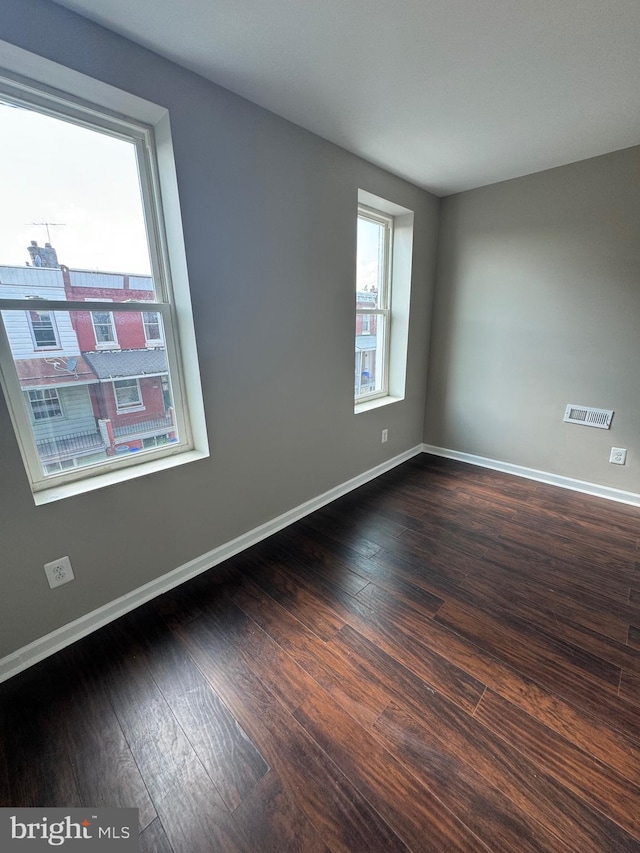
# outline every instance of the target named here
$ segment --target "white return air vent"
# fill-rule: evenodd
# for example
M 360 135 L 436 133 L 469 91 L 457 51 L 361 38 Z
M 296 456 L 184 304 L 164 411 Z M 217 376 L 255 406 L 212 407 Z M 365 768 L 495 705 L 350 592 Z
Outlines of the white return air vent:
M 609 410 L 573 404 L 568 404 L 565 411 L 564 420 L 566 422 L 603 429 L 609 429 L 614 414 L 613 410 Z

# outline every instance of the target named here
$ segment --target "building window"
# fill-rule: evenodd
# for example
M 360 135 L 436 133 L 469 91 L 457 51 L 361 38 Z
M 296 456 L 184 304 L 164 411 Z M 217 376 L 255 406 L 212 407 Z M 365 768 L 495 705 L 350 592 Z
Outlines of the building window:
M 356 413 L 403 399 L 405 394 L 413 240 L 413 212 L 395 203 L 361 190 L 358 192 L 356 266 L 354 409 Z
M 172 440 L 168 434 L 164 434 L 164 435 L 148 437 L 143 439 L 143 448 L 149 448 L 156 447 L 164 445 L 170 442 Z
M 208 449 L 169 124 L 167 110 L 66 69 L 65 80 L 69 95 L 46 88 L 53 65 L 43 58 L 29 56 L 28 68 L 39 80 L 27 80 L 21 57 L 12 58 L 16 78 L 4 71 L 0 77 L 0 122 L 8 155 L 0 159 L 0 183 L 5 211 L 15 210 L 15 221 L 3 224 L 0 287 L 0 379 L 36 504 L 41 504 L 208 456 Z M 117 453 L 120 426 L 112 417 L 143 408 L 151 429 L 171 425 L 170 441 L 149 443 L 137 453 Z M 25 246 L 24 221 L 42 219 L 43 204 L 51 221 L 34 227 L 33 237 L 46 236 L 45 246 Z M 96 281 L 94 296 L 82 300 L 92 304 L 81 311 L 73 287 L 74 277 Z M 145 307 L 130 299 L 127 282 L 145 282 Z M 143 403 L 139 379 L 143 373 L 163 377 L 149 386 L 149 398 Z M 35 377 L 52 386 L 42 390 L 29 389 Z M 151 347 L 140 348 L 140 322 Z M 25 314 L 33 341 L 27 346 Z M 65 388 L 65 412 L 60 405 L 60 389 Z M 38 350 L 57 349 L 53 355 Z M 64 417 L 64 427 L 53 422 Z
M 53 463 L 46 463 L 44 467 L 48 473 L 52 474 L 71 469 L 75 467 L 75 459 L 62 459 Z
M 91 314 L 97 349 L 118 347 L 114 320 L 112 312 L 99 312 L 93 311 Z
M 64 416 L 57 391 L 54 389 L 43 389 L 41 390 L 29 390 L 27 393 L 33 419 L 36 422 L 60 418 Z
M 162 333 L 160 315 L 156 312 L 143 312 L 143 320 L 146 344 L 149 346 L 155 346 L 163 343 L 163 338 Z
M 59 348 L 59 341 L 54 319 L 52 313 L 48 311 L 30 310 L 27 313 L 35 347 L 36 349 Z
M 126 379 L 122 380 L 117 380 L 113 382 L 117 408 L 119 412 L 134 409 L 140 409 L 143 404 L 139 381 L 138 379 Z

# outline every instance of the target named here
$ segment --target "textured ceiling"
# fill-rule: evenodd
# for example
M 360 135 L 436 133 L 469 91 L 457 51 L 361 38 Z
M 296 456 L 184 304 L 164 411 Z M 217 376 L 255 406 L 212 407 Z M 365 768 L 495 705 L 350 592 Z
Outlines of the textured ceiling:
M 60 4 L 93 20 L 440 196 L 640 144 L 640 2 L 633 0 L 327 0 L 55 0 Z

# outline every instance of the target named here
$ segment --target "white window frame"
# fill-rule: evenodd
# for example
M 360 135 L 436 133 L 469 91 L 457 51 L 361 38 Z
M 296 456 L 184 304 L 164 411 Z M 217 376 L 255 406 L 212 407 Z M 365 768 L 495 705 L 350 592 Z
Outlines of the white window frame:
M 153 311 L 142 311 L 142 318 L 144 330 L 146 347 L 156 347 L 164 345 L 164 338 L 161 319 L 157 312 Z M 159 338 L 149 338 L 148 333 L 148 326 L 157 325 L 159 334 Z M 147 321 L 144 316 L 149 314 L 154 314 L 157 320 Z
M 130 412 L 142 411 L 146 408 L 143 403 L 143 398 L 139 378 L 133 378 L 123 377 L 113 381 L 113 391 L 116 404 L 117 414 L 124 414 Z M 124 405 L 121 404 L 118 396 L 118 390 L 117 386 L 122 383 L 131 383 L 136 382 L 137 394 L 137 401 Z
M 209 452 L 190 298 L 168 112 L 164 108 L 6 43 L 2 43 L 4 68 L 0 69 L 0 91 L 2 97 L 107 133 L 134 141 L 138 154 L 141 189 L 155 289 L 155 302 L 110 304 L 105 300 L 92 302 L 91 308 L 116 313 L 148 309 L 158 312 L 162 318 L 167 356 L 170 369 L 175 418 L 179 440 L 156 450 L 107 459 L 83 468 L 47 476 L 39 459 L 29 417 L 4 325 L 0 322 L 0 379 L 36 505 L 40 505 L 208 457 Z M 38 310 L 62 311 L 87 310 L 87 303 L 62 300 L 39 300 Z M 0 310 L 30 310 L 24 299 L 3 299 L 0 292 Z
M 37 308 L 31 307 L 26 310 L 27 319 L 34 346 L 34 351 L 46 351 L 57 350 L 61 348 L 59 333 L 53 312 L 49 311 L 44 311 L 38 306 Z M 39 345 L 33 323 L 32 312 L 40 314 L 49 314 L 52 329 L 55 339 L 55 343 L 46 345 Z
M 27 389 L 25 393 L 29 402 L 31 419 L 33 424 L 45 424 L 51 421 L 64 419 L 66 416 L 57 388 L 50 388 L 31 389 Z M 56 415 L 48 415 L 43 418 L 36 418 L 33 404 L 40 401 L 32 399 L 32 394 L 41 394 L 45 395 L 47 393 L 54 393 L 60 413 Z M 44 398 L 41 402 L 45 402 Z
M 395 202 L 376 195 L 367 190 L 359 189 L 357 213 L 359 217 L 363 211 L 368 216 L 377 216 L 391 222 L 385 274 L 386 278 L 385 325 L 383 390 L 354 398 L 354 413 L 359 414 L 403 400 L 405 398 L 412 268 L 414 219 L 413 211 Z M 357 314 L 379 314 L 379 309 L 363 309 L 356 306 L 353 312 Z M 356 369 L 354 360 L 352 370 Z
M 356 404 L 388 396 L 389 348 L 390 344 L 391 298 L 391 292 L 392 282 L 391 277 L 393 249 L 394 220 L 392 216 L 361 203 L 358 207 L 358 220 L 364 220 L 375 223 L 383 228 L 383 253 L 382 266 L 379 277 L 379 285 L 376 308 L 367 309 L 358 307 L 356 312 L 364 317 L 377 317 L 376 344 L 376 369 L 380 376 L 380 389 L 356 395 L 355 400 Z
M 92 307 L 91 314 L 91 318 L 97 350 L 104 349 L 120 349 L 118 339 L 114 315 L 112 311 L 103 311 L 97 312 Z M 105 326 L 110 325 L 113 338 L 109 341 L 99 341 L 96 326 Z M 95 315 L 97 313 L 104 314 L 108 314 L 109 318 L 109 324 L 97 321 Z

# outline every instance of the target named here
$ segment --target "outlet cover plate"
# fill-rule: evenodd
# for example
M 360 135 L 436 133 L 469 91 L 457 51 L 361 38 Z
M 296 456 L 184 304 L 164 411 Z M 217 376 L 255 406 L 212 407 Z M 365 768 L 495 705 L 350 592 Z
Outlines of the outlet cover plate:
M 66 556 L 50 562 L 44 565 L 44 567 L 50 587 L 55 588 L 74 580 L 74 576 L 69 557 Z
M 612 447 L 610 455 L 609 462 L 614 464 L 625 465 L 626 461 L 627 449 Z

